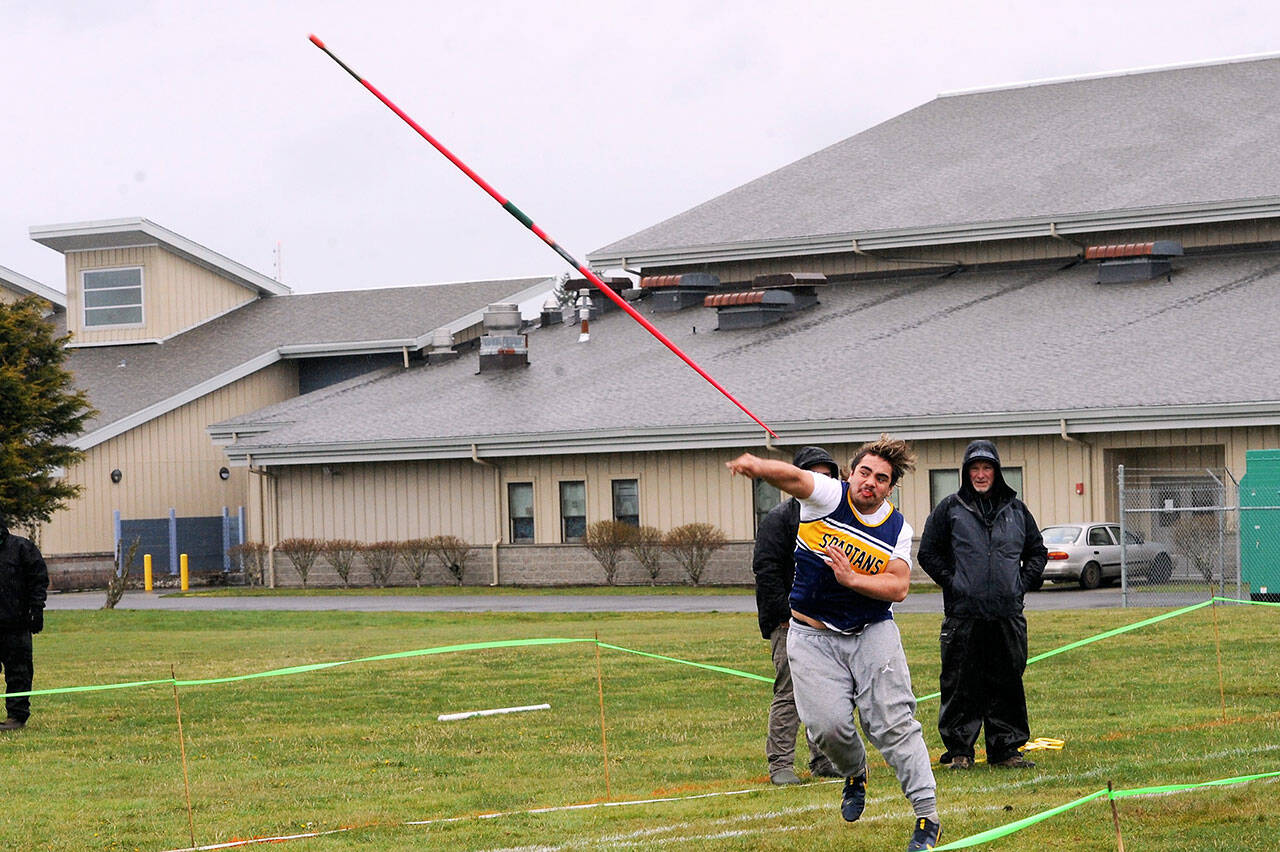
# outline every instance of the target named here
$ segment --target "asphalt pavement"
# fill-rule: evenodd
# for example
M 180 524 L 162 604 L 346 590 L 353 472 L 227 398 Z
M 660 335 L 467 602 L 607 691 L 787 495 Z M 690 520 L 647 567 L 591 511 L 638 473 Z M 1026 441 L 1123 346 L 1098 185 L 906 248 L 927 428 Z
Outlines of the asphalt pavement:
M 193 597 L 164 592 L 129 591 L 117 605 L 117 609 L 184 611 L 341 611 L 372 612 L 533 612 L 556 613 L 589 612 L 755 612 L 755 600 L 753 595 L 652 595 L 639 592 L 627 595 L 555 594 L 482 594 L 434 595 L 337 595 L 223 596 Z M 1025 608 L 1031 611 L 1114 608 L 1122 605 L 1121 590 L 1112 587 L 1087 591 L 1072 587 L 1051 587 L 1025 596 Z M 99 609 L 105 601 L 105 591 L 51 593 L 46 604 L 48 609 Z M 942 593 L 913 593 L 903 602 L 894 605 L 896 613 L 942 613 Z

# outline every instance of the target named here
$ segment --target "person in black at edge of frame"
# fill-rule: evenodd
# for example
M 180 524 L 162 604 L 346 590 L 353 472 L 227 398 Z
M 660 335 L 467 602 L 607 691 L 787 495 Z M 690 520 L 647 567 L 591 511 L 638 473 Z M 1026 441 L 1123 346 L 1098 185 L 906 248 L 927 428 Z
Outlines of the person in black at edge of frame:
M 4 523 L 0 521 L 0 666 L 3 670 L 7 694 L 26 692 L 32 689 L 33 673 L 32 635 L 43 630 L 43 615 L 49 581 L 47 567 L 37 547 L 28 539 L 12 534 Z M 24 727 L 30 714 L 30 697 L 25 695 L 5 698 L 7 716 L 0 724 L 0 731 L 13 731 Z
M 799 519 L 799 502 L 793 497 L 772 508 L 761 522 L 757 531 L 752 566 L 756 584 L 756 599 L 761 636 L 770 642 L 775 672 L 773 696 L 769 709 L 766 743 L 766 758 L 771 782 L 776 785 L 802 784 L 794 769 L 795 750 L 799 725 L 787 652 L 787 631 L 791 616 L 789 599 L 795 572 L 794 556 Z M 833 479 L 839 479 L 839 465 L 824 448 L 806 445 L 794 453 L 793 464 L 799 468 L 824 474 Z M 822 752 L 811 736 L 806 736 L 810 752 L 809 768 L 814 777 L 840 777 L 839 773 Z
M 917 557 L 921 568 L 943 588 L 944 616 L 940 633 L 941 659 L 939 729 L 945 750 L 939 762 L 959 771 L 972 768 L 979 730 L 984 728 L 987 764 L 1004 768 L 1029 768 L 1035 765 L 1019 752 L 1030 736 L 1023 676 L 1028 656 L 1027 624 L 1023 611 L 1024 592 L 1039 587 L 1048 555 L 1035 519 L 1003 477 L 998 453 L 993 442 L 978 439 L 967 446 L 960 469 L 960 491 L 943 499 L 926 520 Z

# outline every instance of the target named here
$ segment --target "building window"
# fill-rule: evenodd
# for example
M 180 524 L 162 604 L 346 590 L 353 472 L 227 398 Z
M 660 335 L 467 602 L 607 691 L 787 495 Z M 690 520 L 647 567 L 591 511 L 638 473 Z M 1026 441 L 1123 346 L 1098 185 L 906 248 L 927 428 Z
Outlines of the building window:
M 82 272 L 82 291 L 84 302 L 84 327 L 138 325 L 143 323 L 143 284 L 141 266 L 131 268 L 86 270 Z
M 535 540 L 533 483 L 508 483 L 508 495 L 510 530 L 510 542 L 515 543 L 531 543 Z
M 960 482 L 960 474 L 957 468 L 929 470 L 930 504 L 931 511 L 945 497 L 959 490 Z M 1009 467 L 1001 466 L 1001 472 L 1006 483 L 1021 497 L 1023 493 L 1023 472 L 1021 467 Z
M 771 485 L 762 478 L 753 480 L 753 497 L 755 530 L 757 531 L 765 516 L 783 500 L 782 495 L 779 489 Z
M 582 542 L 586 529 L 586 504 L 585 481 L 564 481 L 559 484 L 562 533 L 562 542 Z
M 639 526 L 638 480 L 634 479 L 612 480 L 612 493 L 613 515 L 614 520 L 634 526 Z

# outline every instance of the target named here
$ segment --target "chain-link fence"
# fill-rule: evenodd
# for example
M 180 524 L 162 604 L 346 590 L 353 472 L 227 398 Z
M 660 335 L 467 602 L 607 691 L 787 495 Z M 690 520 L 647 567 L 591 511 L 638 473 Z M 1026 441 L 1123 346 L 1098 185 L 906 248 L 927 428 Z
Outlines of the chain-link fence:
M 1237 597 L 1247 593 L 1240 572 L 1240 515 L 1237 483 L 1226 468 L 1203 468 L 1196 470 L 1136 468 L 1119 465 L 1117 475 L 1120 512 L 1120 581 L 1125 605 L 1165 607 L 1187 605 L 1218 595 Z M 1280 547 L 1270 552 L 1280 555 Z

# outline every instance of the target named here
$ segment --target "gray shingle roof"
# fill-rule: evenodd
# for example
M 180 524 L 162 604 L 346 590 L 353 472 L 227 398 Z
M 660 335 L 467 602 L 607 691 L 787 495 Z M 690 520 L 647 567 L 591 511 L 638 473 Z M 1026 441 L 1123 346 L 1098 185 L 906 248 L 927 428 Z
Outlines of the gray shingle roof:
M 1178 419 L 1184 427 L 1198 415 L 1223 423 L 1223 411 L 1260 406 L 1271 423 L 1280 415 L 1280 341 L 1274 333 L 1274 318 L 1280 311 L 1280 255 L 1275 252 L 1179 258 L 1171 280 L 1099 286 L 1094 263 L 1061 269 L 1060 264 L 954 275 L 855 281 L 824 288 L 819 306 L 765 329 L 718 332 L 713 309 L 697 308 L 648 318 L 788 442 L 811 439 L 846 440 L 884 428 L 923 436 L 929 429 L 998 434 L 1001 423 L 1020 433 L 1058 431 L 1058 417 L 1070 418 L 1078 429 L 1106 429 L 1125 417 Z M 477 374 L 475 352 L 449 364 L 394 370 L 349 383 L 340 393 L 306 395 L 245 419 L 278 424 L 278 429 L 241 441 L 231 456 L 250 451 L 258 461 L 327 453 L 339 458 L 466 456 L 473 441 L 489 454 L 548 453 L 666 445 L 758 445 L 764 436 L 753 423 L 625 315 L 616 312 L 592 321 L 590 342 L 580 345 L 575 324 L 530 332 L 530 366 L 506 372 Z
M 237 371 L 252 370 L 252 364 L 272 357 L 280 348 L 314 345 L 331 350 L 368 342 L 411 340 L 539 284 L 548 278 L 526 278 L 426 286 L 289 295 L 260 299 L 162 343 L 71 349 L 68 366 L 101 414 L 85 428 L 87 434 Z
M 803 239 L 824 235 L 865 236 L 908 229 L 940 230 L 1031 219 L 1047 222 L 1094 214 L 1280 197 L 1280 110 L 1273 109 L 1274 93 L 1280 89 L 1280 58 L 1267 58 L 943 96 L 588 255 L 593 263 L 606 264 L 624 257 L 672 256 L 693 248 Z

